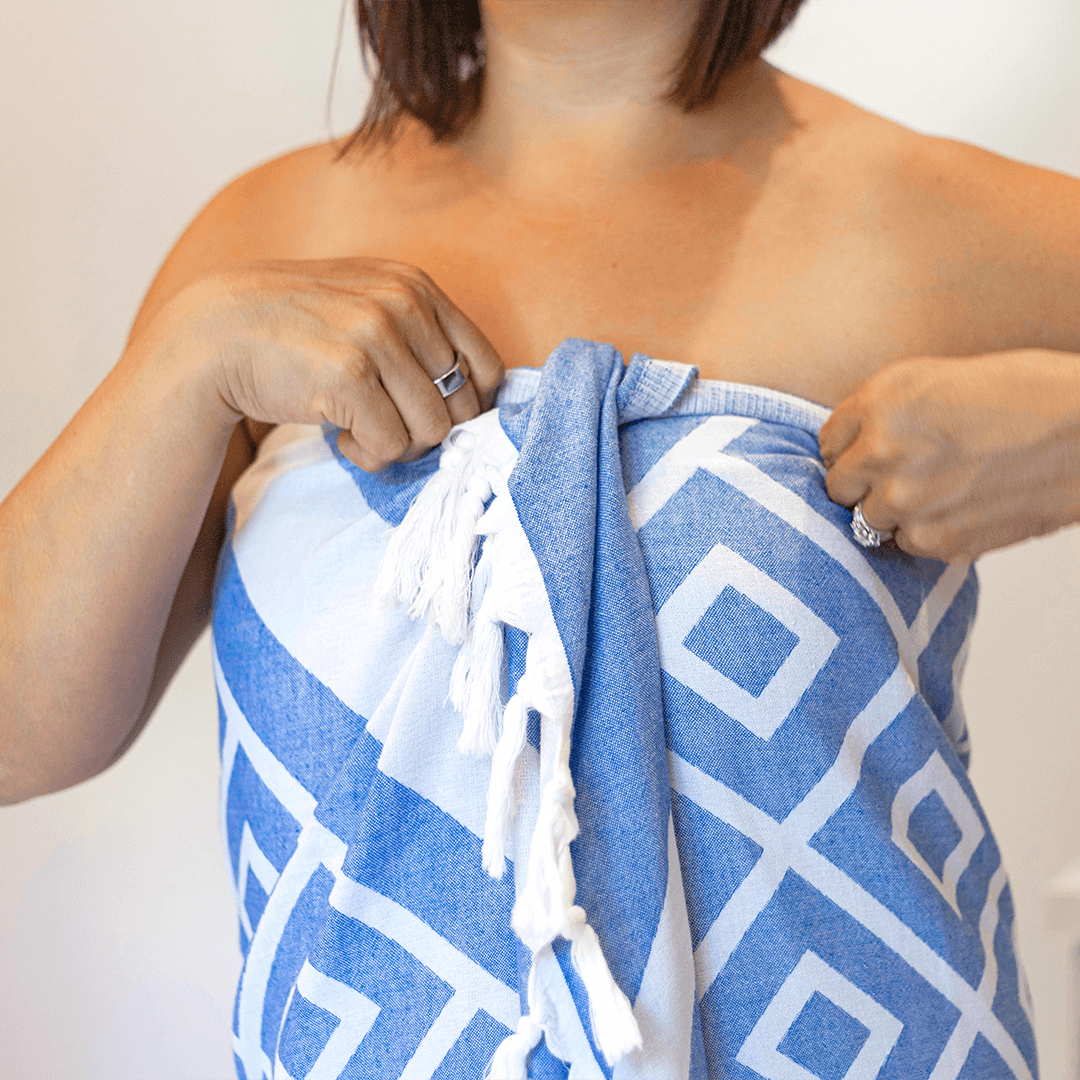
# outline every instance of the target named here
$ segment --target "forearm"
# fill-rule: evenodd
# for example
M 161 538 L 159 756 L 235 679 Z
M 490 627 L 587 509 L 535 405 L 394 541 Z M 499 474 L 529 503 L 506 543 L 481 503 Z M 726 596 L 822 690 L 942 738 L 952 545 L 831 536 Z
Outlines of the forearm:
M 196 357 L 182 357 L 161 342 L 144 341 L 132 348 L 0 508 L 0 799 L 7 802 L 67 786 L 96 773 L 110 761 L 143 710 L 174 596 L 204 519 L 235 420 L 213 392 Z

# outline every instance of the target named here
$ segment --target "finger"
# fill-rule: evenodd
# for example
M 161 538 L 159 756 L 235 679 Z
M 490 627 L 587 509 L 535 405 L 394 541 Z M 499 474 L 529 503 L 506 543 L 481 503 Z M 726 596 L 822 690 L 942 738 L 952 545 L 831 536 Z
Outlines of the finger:
M 440 331 L 438 336 L 442 347 L 434 345 L 421 354 L 414 348 L 426 373 L 432 381 L 448 374 L 456 365 L 466 380 L 458 389 L 443 397 L 441 391 L 436 388 L 443 400 L 453 423 L 457 424 L 473 418 L 482 411 L 475 385 L 472 381 L 470 368 L 464 356 L 454 352 Z M 434 363 L 431 358 L 435 350 L 441 355 L 449 354 L 449 359 Z
M 861 429 L 862 420 L 861 411 L 855 403 L 854 397 L 848 397 L 837 406 L 819 431 L 819 450 L 826 467 L 830 468 L 841 454 L 857 439 Z
M 482 410 L 476 390 L 466 358 L 461 353 L 455 353 L 455 362 L 466 381 L 457 389 L 450 392 L 444 398 L 454 422 L 458 423 L 465 419 L 469 419 L 479 414 Z
M 909 554 L 917 557 L 936 559 L 942 561 L 970 561 L 976 553 L 966 554 L 957 548 L 955 540 L 947 530 L 940 528 L 935 522 L 923 522 L 898 527 L 893 539 L 897 547 Z
M 364 368 L 360 377 L 351 383 L 348 394 L 351 424 L 338 435 L 338 449 L 350 460 L 366 472 L 377 472 L 403 456 L 410 449 L 412 442 L 409 431 L 398 409 L 382 384 L 375 364 L 371 363 Z
M 457 367 L 465 378 L 465 383 L 445 397 L 439 387 L 434 388 L 453 424 L 461 423 L 478 415 L 481 407 L 475 386 L 471 379 L 471 370 L 464 356 L 457 352 L 443 330 L 436 315 L 435 304 L 426 281 L 413 277 L 405 285 L 406 304 L 391 309 L 397 331 L 430 382 L 443 377 Z M 415 275 L 421 273 L 409 267 Z
M 357 441 L 350 431 L 342 428 L 337 435 L 337 445 L 338 449 L 344 457 L 355 465 L 362 468 L 361 461 L 363 454 Z
M 408 433 L 409 445 L 399 460 L 412 460 L 443 441 L 450 431 L 453 423 L 447 400 L 442 397 L 422 361 L 394 331 L 382 334 L 372 348 L 381 383 L 399 415 Z
M 828 468 L 825 479 L 826 490 L 833 501 L 843 506 L 852 507 L 863 498 L 871 488 L 872 475 L 864 456 L 858 452 L 858 441 L 850 447 Z
M 433 316 L 452 352 L 458 352 L 465 358 L 478 402 L 478 408 L 485 410 L 491 408 L 494 403 L 495 395 L 505 376 L 505 366 L 492 345 L 469 318 L 425 275 L 421 275 L 422 285 L 431 302 Z M 454 364 L 451 359 L 434 377 L 448 370 Z
M 897 516 L 884 503 L 871 487 L 859 501 L 862 507 L 863 518 L 870 527 L 882 532 L 887 532 L 897 527 L 899 523 Z

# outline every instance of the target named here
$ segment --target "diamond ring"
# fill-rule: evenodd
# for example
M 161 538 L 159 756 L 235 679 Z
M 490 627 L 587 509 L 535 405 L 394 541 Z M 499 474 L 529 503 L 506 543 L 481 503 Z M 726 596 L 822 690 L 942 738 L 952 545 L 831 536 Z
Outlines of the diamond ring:
M 854 507 L 851 528 L 856 542 L 865 548 L 878 548 L 884 542 L 892 539 L 895 533 L 895 529 L 885 530 L 878 530 L 868 524 L 863 514 L 861 501 Z

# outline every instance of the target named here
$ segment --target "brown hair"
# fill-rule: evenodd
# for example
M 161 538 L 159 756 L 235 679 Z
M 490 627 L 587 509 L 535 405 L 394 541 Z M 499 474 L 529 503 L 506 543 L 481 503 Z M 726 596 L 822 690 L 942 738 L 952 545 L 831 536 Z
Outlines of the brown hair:
M 372 92 L 362 121 L 343 151 L 379 137 L 390 142 L 399 119 L 406 113 L 426 124 L 437 141 L 460 134 L 479 108 L 484 61 L 484 45 L 478 0 L 356 0 L 356 12 L 365 71 L 372 80 Z M 666 97 L 687 112 L 711 101 L 723 77 L 741 62 L 757 55 L 780 35 L 794 17 L 804 0 L 700 0 L 697 20 Z

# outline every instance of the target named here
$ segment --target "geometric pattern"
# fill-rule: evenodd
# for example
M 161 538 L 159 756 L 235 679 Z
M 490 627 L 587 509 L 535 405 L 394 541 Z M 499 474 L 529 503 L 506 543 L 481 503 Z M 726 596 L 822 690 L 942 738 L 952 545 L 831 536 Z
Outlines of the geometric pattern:
M 520 1006 L 517 993 L 484 972 L 411 913 L 352 880 L 341 871 L 346 845 L 314 817 L 316 800 L 289 775 L 256 734 L 236 705 L 215 653 L 215 671 L 225 723 L 225 761 L 241 747 L 257 765 L 283 804 L 293 812 L 302 826 L 299 843 L 272 895 L 247 952 L 250 957 L 259 956 L 261 938 L 283 937 L 291 905 L 320 871 L 332 873 L 335 884 L 328 894 L 328 905 L 343 915 L 360 919 L 421 958 L 440 980 L 461 991 L 450 996 L 410 1059 L 414 1075 L 430 1075 L 427 1064 L 440 1062 L 482 1006 L 504 1032 L 516 1024 Z M 240 1077 L 252 1077 L 331 1078 L 350 1074 L 344 1069 L 379 1015 L 379 1006 L 357 990 L 322 973 L 305 958 L 281 1021 L 304 999 L 338 1021 L 301 1075 L 294 1074 L 278 1052 L 273 1064 L 256 1033 L 262 1026 L 262 1014 L 273 965 L 264 961 L 260 968 L 246 965 L 238 996 L 237 1029 L 234 1041 Z
M 649 1045 L 611 1067 L 597 1048 L 580 979 L 559 939 L 536 962 L 552 1024 L 527 1065 L 531 1077 L 595 1077 L 724 1076 L 789 1080 L 976 1076 L 983 1061 L 1005 1076 L 1035 1078 L 1034 1044 L 1013 942 L 1015 923 L 1004 868 L 956 750 L 965 737 L 955 696 L 975 600 L 971 569 L 856 548 L 844 513 L 824 493 L 813 407 L 771 391 L 717 384 L 663 399 L 686 384 L 685 368 L 635 356 L 623 379 L 654 394 L 653 413 L 638 412 L 619 435 L 627 506 L 653 592 L 663 690 L 667 772 L 654 791 L 637 758 L 612 788 L 593 759 L 571 760 L 583 832 L 574 859 L 580 897 Z M 371 481 L 353 474 L 318 428 L 277 428 L 237 487 L 215 589 L 214 662 L 221 720 L 221 825 L 231 860 L 245 961 L 233 1016 L 237 1073 L 243 1080 L 477 1076 L 521 1016 L 531 957 L 509 929 L 509 913 L 539 800 L 531 786 L 539 749 L 526 745 L 508 871 L 498 883 L 479 870 L 486 781 L 483 764 L 451 752 L 461 720 L 443 700 L 457 651 L 421 622 L 375 607 L 371 588 L 386 541 L 381 499 L 407 506 L 408 469 Z M 657 907 L 610 923 L 597 901 L 612 878 L 585 840 L 609 827 L 614 837 L 644 816 L 658 817 L 662 872 Z M 636 746 L 632 718 L 612 717 L 611 764 Z M 522 669 L 524 645 L 507 636 L 509 681 Z M 501 402 L 506 408 L 531 376 L 511 371 Z M 644 959 L 633 974 L 619 964 L 639 951 Z M 628 848 L 617 865 L 630 875 L 635 852 Z
M 756 698 L 764 691 L 800 640 L 782 623 L 733 586 L 727 584 L 681 643 L 712 668 L 723 673 Z
M 764 740 L 769 738 L 790 713 L 821 670 L 839 641 L 834 631 L 795 596 L 741 556 L 722 545 L 717 545 L 693 569 L 656 614 L 662 669 Z M 687 645 L 687 639 L 720 598 L 735 591 L 772 617 L 783 637 L 773 633 L 779 661 L 767 682 L 755 693 L 709 663 Z M 771 642 L 755 650 L 760 656 Z M 794 637 L 793 648 L 786 643 Z
M 895 1016 L 811 951 L 807 949 L 760 1017 L 737 1055 L 737 1061 L 755 1070 L 767 1080 L 827 1080 L 797 1063 L 779 1049 L 798 1018 L 815 994 L 820 994 L 865 1030 L 861 1045 L 842 1074 L 844 1080 L 872 1080 L 878 1073 L 899 1038 L 904 1025 Z M 819 1040 L 824 1044 L 834 1032 L 822 1029 Z
M 901 785 L 894 799 L 892 807 L 892 840 L 939 890 L 959 917 L 961 913 L 957 901 L 957 886 L 961 876 L 970 864 L 975 852 L 985 835 L 985 829 L 973 805 L 939 752 L 935 751 L 922 768 Z M 937 795 L 960 832 L 954 848 L 945 859 L 942 872 L 935 872 L 909 836 L 909 827 L 913 811 L 933 795 Z
M 330 1014 L 336 1022 L 326 1041 L 319 1049 L 318 1055 L 304 1073 L 304 1080 L 335 1080 L 342 1072 L 377 1018 L 380 1010 L 376 1004 L 362 994 L 316 970 L 306 960 L 296 981 L 295 994 Z M 275 1071 L 296 1080 L 283 1066 Z

